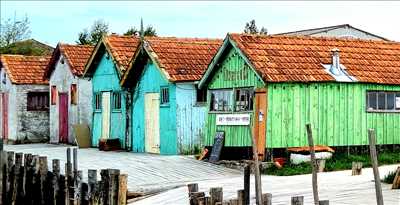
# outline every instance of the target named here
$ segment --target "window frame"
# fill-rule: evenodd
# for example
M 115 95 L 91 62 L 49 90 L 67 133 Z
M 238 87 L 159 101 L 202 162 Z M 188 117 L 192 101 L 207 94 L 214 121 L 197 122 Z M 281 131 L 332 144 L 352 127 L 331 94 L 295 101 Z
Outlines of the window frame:
M 112 103 L 111 108 L 112 112 L 121 112 L 122 108 L 122 93 L 123 92 L 117 91 L 111 93 L 112 96 L 111 97 Z M 119 106 L 117 109 L 116 105 L 116 96 L 119 96 L 119 101 L 118 99 Z
M 50 104 L 49 96 L 49 92 L 31 91 L 26 93 L 26 111 L 49 111 L 49 102 Z M 45 103 L 43 106 L 42 104 L 39 108 L 39 105 L 32 106 L 32 101 L 34 97 L 38 98 L 36 104 Z M 35 95 L 36 93 L 36 97 L 31 95 Z M 40 99 L 41 97 L 45 99 Z M 41 95 L 38 95 L 39 94 Z
M 212 89 L 208 89 L 208 90 L 207 94 L 209 103 L 208 104 L 208 112 L 211 113 L 239 113 L 237 114 L 244 113 L 253 113 L 255 109 L 255 88 L 253 87 L 237 87 L 235 88 L 230 88 Z M 225 91 L 223 90 L 227 90 L 232 92 L 231 99 L 231 107 L 230 111 L 221 111 L 211 110 L 212 106 L 212 92 L 215 91 Z M 250 110 L 245 110 L 237 111 L 236 108 L 236 92 L 239 90 L 251 90 L 253 95 L 253 102 L 252 109 Z
M 160 106 L 169 106 L 170 102 L 170 96 L 169 87 L 167 86 L 161 86 L 160 89 Z M 166 91 L 166 94 L 167 98 L 165 98 L 163 91 Z M 164 100 L 167 99 L 167 101 Z
M 93 100 L 94 108 L 94 112 L 101 112 L 102 110 L 102 92 L 96 92 L 95 94 L 94 92 Z M 97 103 L 99 106 L 99 108 L 97 108 Z M 99 96 L 98 97 L 98 98 L 95 97 Z
M 208 100 L 208 91 L 206 87 L 202 88 L 203 89 L 199 89 L 196 85 L 195 96 L 196 94 L 195 105 L 198 106 L 205 106 L 207 104 Z M 199 101 L 199 92 L 204 92 L 202 93 L 201 93 L 203 98 L 204 98 L 204 101 Z
M 255 91 L 254 88 L 250 87 L 247 87 L 243 88 L 235 88 L 234 91 L 234 112 L 253 112 L 254 110 L 255 95 Z M 252 102 L 251 109 L 249 110 L 237 110 L 237 102 L 241 102 L 243 101 L 239 101 L 235 100 L 237 99 L 237 92 L 242 90 L 249 91 L 250 91 L 252 96 L 251 95 Z M 248 100 L 251 98 L 246 99 Z
M 77 84 L 71 84 L 70 87 L 70 104 L 73 105 L 77 105 L 78 103 L 78 88 Z
M 400 91 L 395 91 L 375 90 L 367 90 L 365 95 L 366 97 L 366 101 L 365 106 L 366 104 L 365 111 L 368 113 L 400 113 L 400 108 L 397 108 L 396 105 L 396 98 L 397 96 L 400 97 Z M 370 105 L 369 97 L 371 93 L 375 93 L 376 103 L 375 105 L 376 109 L 369 109 Z M 394 94 L 394 105 L 393 109 L 387 109 L 388 105 L 387 103 L 388 101 L 388 97 L 387 99 L 388 94 Z M 379 94 L 381 94 L 383 93 L 385 97 L 385 106 L 384 104 L 385 109 L 380 109 L 379 106 Z

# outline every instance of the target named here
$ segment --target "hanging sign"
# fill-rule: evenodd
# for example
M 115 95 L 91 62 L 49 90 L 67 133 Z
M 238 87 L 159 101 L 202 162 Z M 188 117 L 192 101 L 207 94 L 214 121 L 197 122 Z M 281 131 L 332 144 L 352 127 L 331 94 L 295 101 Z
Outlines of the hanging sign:
M 216 125 L 249 125 L 250 123 L 250 114 L 218 114 L 216 117 Z
M 396 108 L 400 108 L 400 97 L 396 97 Z

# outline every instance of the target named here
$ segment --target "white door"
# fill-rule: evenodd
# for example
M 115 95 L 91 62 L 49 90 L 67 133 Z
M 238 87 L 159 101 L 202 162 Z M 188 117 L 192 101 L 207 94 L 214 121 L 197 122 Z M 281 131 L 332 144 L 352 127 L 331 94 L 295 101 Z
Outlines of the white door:
M 153 153 L 160 153 L 160 147 L 159 120 L 159 93 L 146 93 L 145 96 L 145 148 L 146 152 Z
M 110 92 L 103 92 L 102 95 L 102 133 L 101 138 L 109 138 L 110 130 L 110 101 L 111 96 Z

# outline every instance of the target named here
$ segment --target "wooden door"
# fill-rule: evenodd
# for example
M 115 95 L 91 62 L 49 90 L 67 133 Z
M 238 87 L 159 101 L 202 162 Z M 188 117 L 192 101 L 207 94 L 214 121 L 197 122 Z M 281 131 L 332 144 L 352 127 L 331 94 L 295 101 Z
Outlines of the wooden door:
M 110 104 L 111 106 L 111 93 L 109 92 L 103 92 L 102 95 L 102 133 L 101 138 L 105 139 L 109 138 L 110 130 L 110 125 L 111 109 Z
M 2 138 L 5 140 L 9 139 L 8 138 L 8 93 L 2 93 Z
M 265 158 L 266 138 L 266 126 L 267 104 L 267 98 L 266 91 L 264 90 L 256 90 L 255 95 L 255 107 L 254 128 L 254 134 L 256 139 L 256 143 L 258 152 L 259 159 L 262 160 Z
M 68 143 L 68 133 L 69 135 L 68 126 L 68 94 L 66 93 L 59 93 L 59 142 L 62 143 Z
M 160 153 L 160 149 L 159 116 L 159 93 L 146 93 L 145 96 L 145 148 L 146 152 L 153 153 Z

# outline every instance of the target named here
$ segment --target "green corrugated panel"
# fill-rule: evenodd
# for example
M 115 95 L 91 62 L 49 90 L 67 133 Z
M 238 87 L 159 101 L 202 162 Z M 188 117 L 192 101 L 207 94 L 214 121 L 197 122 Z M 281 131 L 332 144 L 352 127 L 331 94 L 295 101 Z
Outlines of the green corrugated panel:
M 367 128 L 375 128 L 377 133 L 377 142 L 380 144 L 400 144 L 400 113 L 366 113 L 366 94 L 367 90 L 384 90 L 389 91 L 391 90 L 400 91 L 400 86 L 380 85 L 352 83 L 314 83 L 308 85 L 304 84 L 277 83 L 268 85 L 268 96 L 267 141 L 267 147 L 282 147 L 303 146 L 307 145 L 306 135 L 304 127 L 307 122 L 312 123 L 316 143 L 332 146 L 361 145 L 368 145 Z

